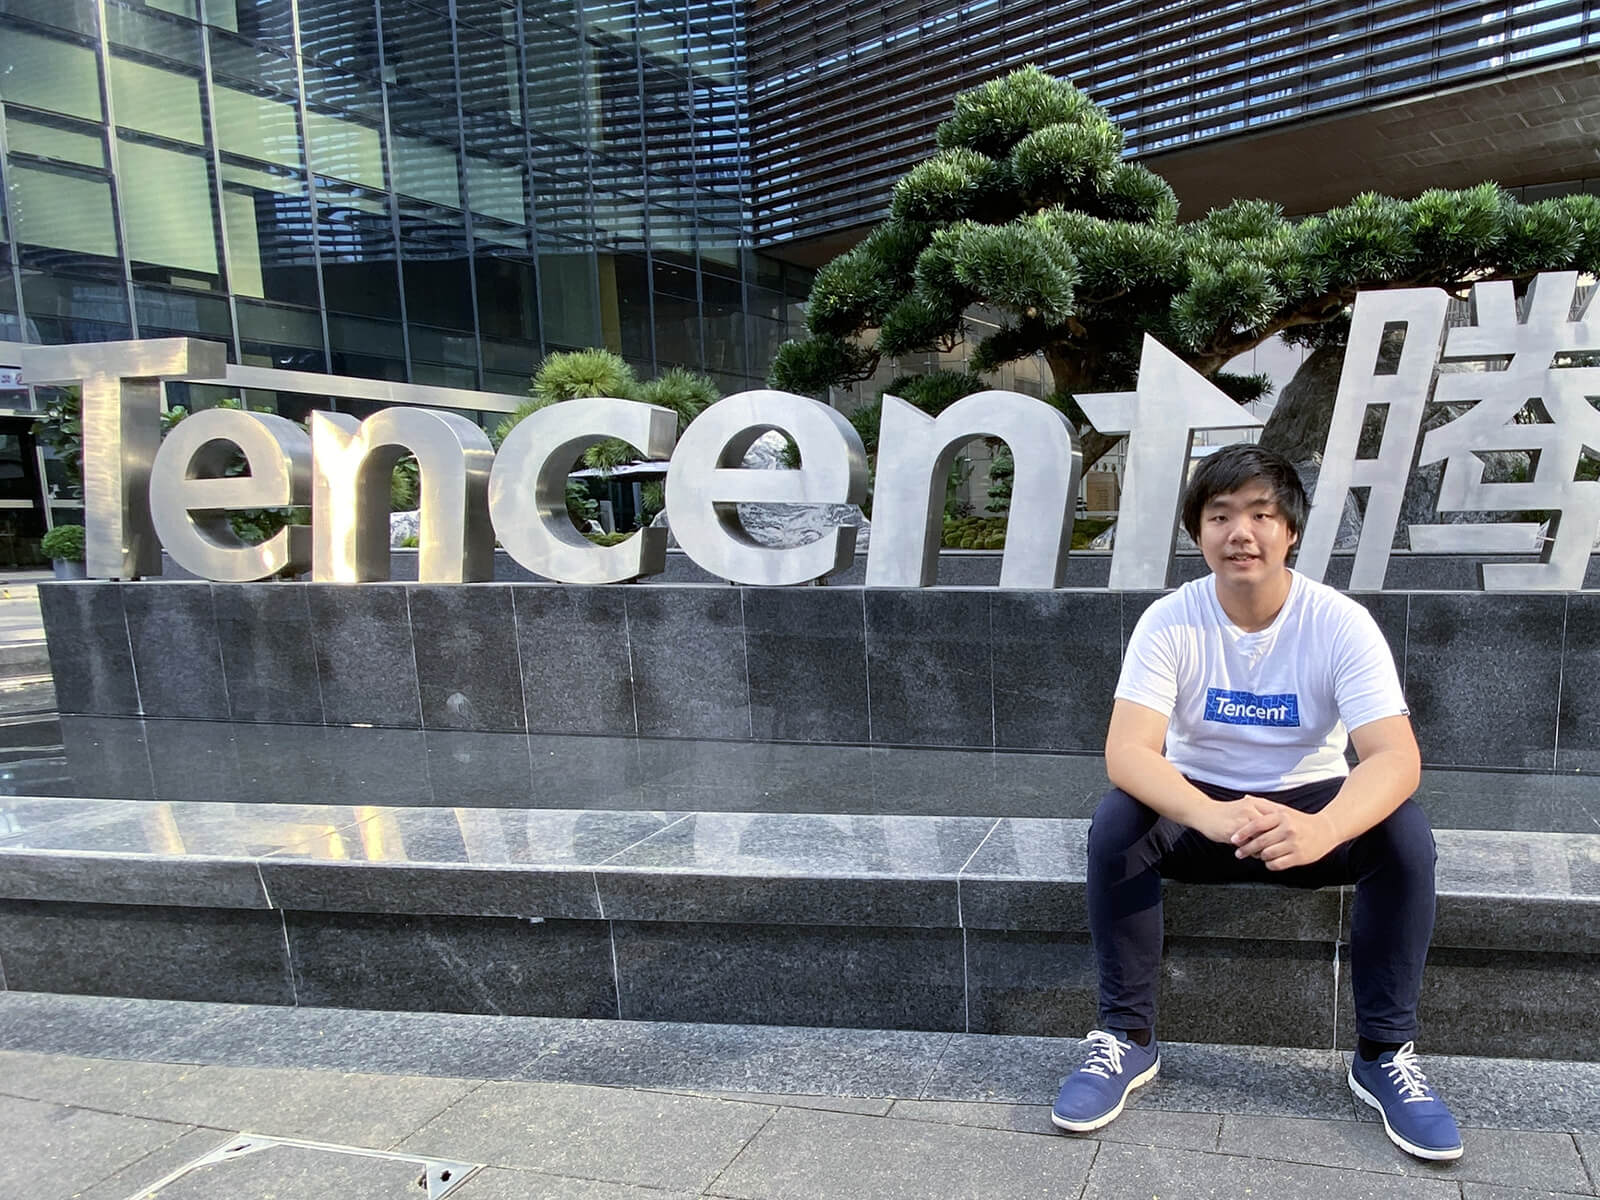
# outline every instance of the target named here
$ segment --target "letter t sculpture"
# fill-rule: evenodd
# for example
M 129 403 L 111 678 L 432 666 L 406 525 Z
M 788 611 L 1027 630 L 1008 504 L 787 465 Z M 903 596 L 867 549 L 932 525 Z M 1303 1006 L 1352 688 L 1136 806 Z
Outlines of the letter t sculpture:
M 1179 500 L 1186 481 L 1192 434 L 1199 430 L 1261 427 L 1260 421 L 1146 333 L 1144 339 L 1136 392 L 1079 395 L 1075 398 L 1095 429 L 1104 434 L 1126 433 L 1130 435 L 1108 587 L 1114 590 L 1156 590 L 1169 587 L 1179 516 Z

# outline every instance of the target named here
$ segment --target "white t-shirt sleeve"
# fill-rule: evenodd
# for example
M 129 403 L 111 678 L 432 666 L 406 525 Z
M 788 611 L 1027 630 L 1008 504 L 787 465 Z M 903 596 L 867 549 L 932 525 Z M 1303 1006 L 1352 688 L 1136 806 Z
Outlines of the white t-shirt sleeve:
M 1161 611 L 1166 606 L 1158 603 L 1145 611 L 1136 625 L 1125 652 L 1115 698 L 1134 702 L 1170 717 L 1176 705 L 1178 692 L 1178 666 L 1172 627 Z
M 1332 679 L 1336 704 L 1345 730 L 1353 730 L 1378 719 L 1409 714 L 1390 649 L 1375 621 L 1365 609 L 1355 604 L 1354 609 L 1340 625 L 1333 647 Z

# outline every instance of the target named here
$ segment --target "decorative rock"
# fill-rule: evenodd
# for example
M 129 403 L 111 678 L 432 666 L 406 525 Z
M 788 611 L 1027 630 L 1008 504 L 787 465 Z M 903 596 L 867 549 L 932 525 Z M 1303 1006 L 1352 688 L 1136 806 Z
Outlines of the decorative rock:
M 748 535 L 760 545 L 776 548 L 793 548 L 817 541 L 834 528 L 850 526 L 857 528 L 856 553 L 864 553 L 869 549 L 871 524 L 858 506 L 847 504 L 738 504 L 737 509 L 740 522 Z M 740 461 L 743 468 L 765 470 L 784 469 L 785 436 L 773 430 L 759 438 Z M 652 521 L 652 526 L 671 528 L 664 510 Z M 669 547 L 678 546 L 669 531 Z
M 391 512 L 390 517 L 390 539 L 389 544 L 391 548 L 401 547 L 406 538 L 415 538 L 419 536 L 419 513 L 415 511 Z
M 852 526 L 857 528 L 855 548 L 857 553 L 867 552 L 870 541 L 870 522 L 856 505 L 779 504 L 738 505 L 739 520 L 752 539 L 765 546 L 787 548 L 805 545 L 820 539 L 834 528 Z
M 1362 520 L 1361 508 L 1353 491 L 1347 491 L 1344 497 L 1342 510 L 1334 544 L 1335 550 L 1353 550 L 1359 542 Z M 1295 467 L 1308 498 L 1314 500 L 1322 461 L 1320 455 L 1314 455 L 1310 460 L 1297 462 Z
M 1109 550 L 1114 548 L 1115 542 L 1116 523 L 1114 522 L 1091 540 L 1088 548 L 1092 550 Z M 1199 549 L 1184 529 L 1180 526 L 1177 531 L 1175 546 L 1178 551 L 1195 551 Z

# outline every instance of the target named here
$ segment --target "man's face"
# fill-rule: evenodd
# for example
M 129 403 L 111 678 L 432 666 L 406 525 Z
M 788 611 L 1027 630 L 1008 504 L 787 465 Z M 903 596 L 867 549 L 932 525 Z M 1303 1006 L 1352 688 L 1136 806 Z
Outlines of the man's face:
M 1275 578 L 1284 568 L 1289 551 L 1296 541 L 1268 486 L 1264 482 L 1250 481 L 1236 491 L 1215 496 L 1204 506 L 1201 515 L 1199 546 L 1210 569 L 1222 583 L 1252 584 Z

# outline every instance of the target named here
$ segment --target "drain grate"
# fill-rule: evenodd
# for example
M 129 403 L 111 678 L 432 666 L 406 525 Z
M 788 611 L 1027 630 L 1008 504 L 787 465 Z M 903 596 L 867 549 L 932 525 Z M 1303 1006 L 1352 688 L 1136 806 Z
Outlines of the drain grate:
M 225 1194 L 232 1200 L 281 1200 L 295 1196 L 337 1196 L 344 1200 L 433 1200 L 443 1200 L 482 1166 L 402 1153 L 241 1133 L 200 1157 L 128 1196 L 133 1200 L 200 1200 Z

